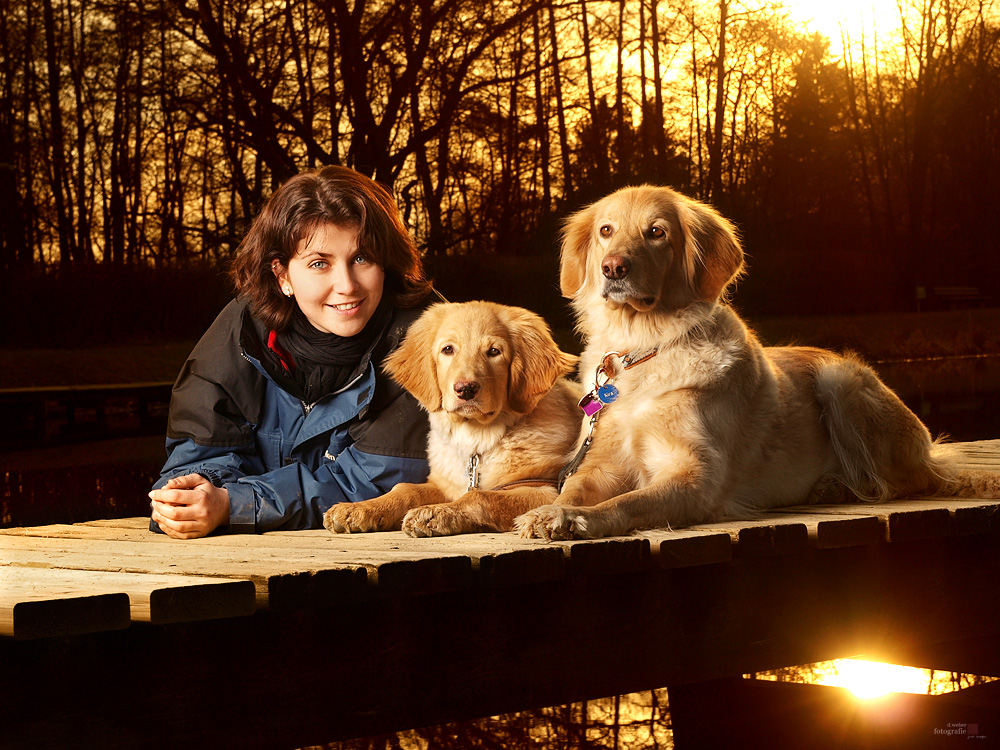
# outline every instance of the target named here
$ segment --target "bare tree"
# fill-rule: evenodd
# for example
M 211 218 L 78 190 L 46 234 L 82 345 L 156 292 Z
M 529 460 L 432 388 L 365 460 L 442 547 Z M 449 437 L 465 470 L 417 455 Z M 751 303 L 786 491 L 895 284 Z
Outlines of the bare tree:
M 17 132 L 20 116 L 16 87 L 15 59 L 17 55 L 12 36 L 17 33 L 12 24 L 26 22 L 22 15 L 14 13 L 10 0 L 0 0 L 0 269 L 7 270 L 26 266 L 31 262 L 32 252 L 28 240 L 23 212 L 24 206 L 15 168 L 18 143 Z
M 50 173 L 49 185 L 54 202 L 58 232 L 58 243 L 61 265 L 70 265 L 77 257 L 72 228 L 73 221 L 70 215 L 71 208 L 67 200 L 66 192 L 68 172 L 65 148 L 65 134 L 62 115 L 62 81 L 60 55 L 62 40 L 57 37 L 56 20 L 52 0 L 42 0 L 45 37 L 45 56 L 48 81 L 48 109 L 50 121 L 48 131 L 48 150 Z

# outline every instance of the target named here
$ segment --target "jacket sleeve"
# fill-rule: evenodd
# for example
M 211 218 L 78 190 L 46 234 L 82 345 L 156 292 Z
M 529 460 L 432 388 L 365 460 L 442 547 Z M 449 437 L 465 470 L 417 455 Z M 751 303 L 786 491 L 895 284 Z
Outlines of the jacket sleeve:
M 353 442 L 332 461 L 326 460 L 313 472 L 304 463 L 294 463 L 257 476 L 246 476 L 224 484 L 230 495 L 230 532 L 244 532 L 321 528 L 324 514 L 335 503 L 363 501 L 384 494 L 401 482 L 423 483 L 428 475 L 428 463 L 426 458 L 427 416 L 413 397 L 388 379 L 379 378 L 374 397 L 366 411 L 347 428 Z
M 266 383 L 262 375 L 241 354 L 239 337 L 244 305 L 234 300 L 223 310 L 193 349 L 183 366 L 173 386 L 168 418 L 166 444 L 167 460 L 153 488 L 160 488 L 171 478 L 193 473 L 200 474 L 219 486 L 254 472 L 260 463 L 256 454 L 253 425 L 259 418 L 259 410 Z M 150 530 L 158 531 L 158 525 L 151 521 Z
M 172 476 L 193 473 L 202 474 L 214 484 L 227 489 L 230 503 L 230 518 L 228 529 L 229 533 L 259 533 L 268 531 L 322 528 L 323 515 L 334 503 L 366 500 L 388 492 L 399 482 L 425 482 L 428 472 L 427 459 L 365 452 L 356 445 L 349 446 L 334 461 L 326 462 L 314 471 L 299 461 L 268 472 L 257 473 L 248 465 L 252 460 L 252 444 L 243 451 L 234 450 L 206 455 L 202 447 L 189 440 L 174 444 L 165 472 L 155 486 L 160 487 Z M 192 460 L 183 461 L 186 454 Z M 168 471 L 172 463 L 174 470 Z
M 293 463 L 262 475 L 248 476 L 223 485 L 229 493 L 230 507 L 229 531 L 233 533 L 259 533 L 268 531 L 322 528 L 324 513 L 335 503 L 369 499 L 383 494 L 400 482 L 424 482 L 427 475 L 426 461 L 365 453 L 352 447 L 342 453 L 335 462 L 314 472 L 302 463 Z

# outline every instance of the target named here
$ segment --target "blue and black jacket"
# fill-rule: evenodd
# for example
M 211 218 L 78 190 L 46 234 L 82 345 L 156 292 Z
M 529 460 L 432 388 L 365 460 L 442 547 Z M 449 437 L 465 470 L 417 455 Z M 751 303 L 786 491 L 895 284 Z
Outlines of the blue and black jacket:
M 398 345 L 422 309 L 395 310 L 388 326 L 361 361 L 349 385 L 308 405 L 279 385 L 281 378 L 266 350 L 269 332 L 250 313 L 245 302 L 236 299 L 224 309 L 190 354 L 174 384 L 169 412 L 166 445 L 168 458 L 154 489 L 173 477 L 196 472 L 229 491 L 230 505 L 229 533 L 321 528 L 323 515 L 334 503 L 368 499 L 386 493 L 398 482 L 424 482 L 429 471 L 426 456 L 427 417 L 414 398 L 380 371 L 383 358 Z

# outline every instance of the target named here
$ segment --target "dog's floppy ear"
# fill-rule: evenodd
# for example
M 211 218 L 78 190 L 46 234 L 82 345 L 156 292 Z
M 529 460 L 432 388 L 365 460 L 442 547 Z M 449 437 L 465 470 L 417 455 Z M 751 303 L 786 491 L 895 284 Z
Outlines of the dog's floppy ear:
M 509 307 L 504 309 L 503 318 L 511 334 L 513 349 L 508 387 L 508 405 L 516 412 L 525 414 L 531 412 L 543 396 L 550 390 L 557 379 L 573 370 L 578 358 L 560 350 L 552 338 L 548 325 L 539 315 L 521 308 Z
M 733 225 L 711 207 L 683 196 L 679 196 L 678 213 L 682 231 L 684 235 L 684 271 L 689 285 L 700 301 L 713 302 L 722 297 L 727 287 L 743 272 L 744 254 Z
M 410 327 L 401 345 L 387 356 L 383 364 L 384 369 L 393 379 L 414 396 L 429 413 L 442 408 L 442 396 L 437 379 L 435 349 L 435 340 L 447 303 L 439 303 L 429 307 Z
M 585 264 L 590 246 L 593 241 L 595 206 L 590 206 L 569 216 L 564 224 L 562 236 L 560 268 L 560 287 L 562 296 L 571 299 L 575 298 L 585 283 Z

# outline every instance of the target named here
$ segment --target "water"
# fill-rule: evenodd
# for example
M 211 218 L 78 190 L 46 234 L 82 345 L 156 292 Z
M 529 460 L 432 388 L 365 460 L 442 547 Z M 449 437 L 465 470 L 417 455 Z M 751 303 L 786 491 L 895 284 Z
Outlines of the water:
M 674 747 L 666 688 L 514 713 L 466 722 L 461 722 L 314 746 L 334 750 L 467 750 L 474 748 L 505 750 L 532 748 L 539 750 L 596 750 L 604 748 L 619 750 L 663 750 Z
M 537 750 L 664 750 L 675 746 L 667 688 L 662 688 L 589 701 L 525 711 L 469 721 L 331 743 L 320 747 L 326 750 L 452 750 L 533 748 Z M 996 679 L 953 672 L 894 666 L 850 659 L 844 659 L 744 676 L 751 687 L 757 681 L 823 685 L 845 688 L 845 692 L 828 696 L 830 706 L 840 705 L 848 719 L 836 726 L 829 712 L 817 714 L 831 724 L 821 731 L 840 732 L 856 738 L 874 735 L 887 728 L 885 723 L 899 719 L 898 705 L 908 701 L 891 693 L 938 696 L 990 682 Z M 911 714 L 904 717 L 909 731 L 920 737 L 933 738 L 935 716 L 918 717 Z M 982 730 L 973 730 L 985 740 L 988 730 L 984 724 Z M 860 728 L 858 718 L 869 714 L 868 723 Z M 783 715 L 786 721 L 804 721 L 789 714 Z M 973 717 L 987 713 L 974 710 L 967 712 Z M 850 747 L 849 741 L 834 746 Z

